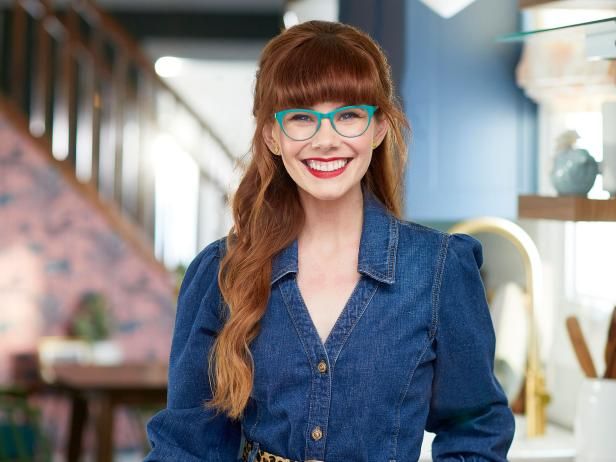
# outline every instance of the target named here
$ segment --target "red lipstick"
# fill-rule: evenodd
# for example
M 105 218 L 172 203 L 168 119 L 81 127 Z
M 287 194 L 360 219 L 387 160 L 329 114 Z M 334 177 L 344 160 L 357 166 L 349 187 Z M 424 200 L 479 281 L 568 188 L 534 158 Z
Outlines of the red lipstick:
M 340 175 L 344 172 L 351 161 L 351 159 L 342 157 L 336 158 L 311 158 L 303 160 L 304 164 L 310 173 L 315 177 L 323 179 L 332 178 Z M 311 168 L 308 164 L 308 160 L 312 160 L 321 162 L 325 163 L 328 162 L 332 162 L 338 160 L 347 160 L 346 164 L 339 168 L 335 170 L 329 171 L 323 171 Z

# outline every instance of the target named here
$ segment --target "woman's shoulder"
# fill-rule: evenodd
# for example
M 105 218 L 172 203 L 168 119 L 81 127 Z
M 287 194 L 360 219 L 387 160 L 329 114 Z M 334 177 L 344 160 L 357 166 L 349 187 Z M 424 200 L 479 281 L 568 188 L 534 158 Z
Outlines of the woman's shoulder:
M 224 255 L 226 248 L 226 236 L 215 240 L 211 242 L 201 249 L 191 262 L 190 266 L 199 266 L 205 263 L 221 259 Z
M 176 324 L 176 329 L 191 329 L 193 325 L 215 325 L 220 326 L 223 314 L 220 291 L 218 287 L 218 275 L 219 265 L 226 240 L 222 238 L 214 241 L 204 247 L 193 259 L 189 264 L 182 282 L 178 296 L 178 304 Z M 215 312 L 217 317 L 212 316 Z
M 419 245 L 425 250 L 432 248 L 433 249 L 444 256 L 448 254 L 454 253 L 459 256 L 466 254 L 473 255 L 478 264 L 481 264 L 482 258 L 482 247 L 480 241 L 470 235 L 458 233 L 450 233 L 425 225 L 420 224 L 409 220 L 398 219 L 400 245 L 405 246 Z
M 226 241 L 225 236 L 212 242 L 205 246 L 193 259 L 188 266 L 183 281 L 183 289 L 191 283 L 197 283 L 201 284 L 216 279 L 220 260 L 224 254 Z
M 450 235 L 446 232 L 440 230 L 429 226 L 420 224 L 409 220 L 397 219 L 399 232 L 399 244 L 403 246 L 412 246 L 417 245 L 425 249 L 432 248 L 430 247 L 438 248 L 448 241 Z

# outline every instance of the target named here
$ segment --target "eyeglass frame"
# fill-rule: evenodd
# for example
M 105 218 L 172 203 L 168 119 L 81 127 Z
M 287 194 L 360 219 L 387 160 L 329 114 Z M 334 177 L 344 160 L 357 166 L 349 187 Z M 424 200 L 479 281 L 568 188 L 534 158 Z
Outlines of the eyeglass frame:
M 290 139 L 294 141 L 305 141 L 310 139 L 316 135 L 320 128 L 322 119 L 325 118 L 329 119 L 331 125 L 337 134 L 346 138 L 353 138 L 361 136 L 366 132 L 370 125 L 374 114 L 378 108 L 377 106 L 367 105 L 351 105 L 338 108 L 326 113 L 321 112 L 309 109 L 297 108 L 283 110 L 274 113 L 274 118 L 278 123 L 283 133 Z M 285 115 L 291 112 L 297 112 L 299 111 L 312 114 L 317 117 L 317 126 L 314 132 L 310 137 L 302 139 L 297 139 L 290 136 L 286 131 L 283 124 L 283 119 Z M 353 109 L 358 108 L 366 110 L 368 113 L 368 122 L 364 130 L 357 135 L 350 136 L 344 135 L 338 131 L 333 118 L 335 114 L 345 110 Z

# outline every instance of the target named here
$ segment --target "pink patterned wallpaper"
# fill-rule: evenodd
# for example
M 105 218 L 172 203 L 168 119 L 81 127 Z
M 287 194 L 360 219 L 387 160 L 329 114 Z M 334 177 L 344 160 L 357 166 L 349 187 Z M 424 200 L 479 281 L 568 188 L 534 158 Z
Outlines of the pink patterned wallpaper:
M 81 294 L 90 291 L 101 291 L 110 301 L 114 328 L 113 339 L 119 343 L 127 360 L 148 359 L 167 361 L 175 312 L 174 281 L 142 259 L 139 253 L 123 241 L 90 203 L 80 196 L 72 186 L 66 183 L 36 143 L 18 133 L 0 112 L 0 384 L 10 381 L 11 355 L 34 350 L 39 338 L 44 335 L 64 335 Z

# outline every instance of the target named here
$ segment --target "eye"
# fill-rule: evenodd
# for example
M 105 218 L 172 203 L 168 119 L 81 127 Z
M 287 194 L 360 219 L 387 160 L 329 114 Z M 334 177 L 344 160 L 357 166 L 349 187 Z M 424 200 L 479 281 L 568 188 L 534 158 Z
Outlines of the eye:
M 311 117 L 309 115 L 305 114 L 295 114 L 290 117 L 290 120 L 297 121 L 310 121 L 311 119 Z
M 363 116 L 360 111 L 351 110 L 347 110 L 338 114 L 338 119 L 343 121 L 347 120 L 351 120 L 356 119 L 364 117 Z
M 315 116 L 312 114 L 304 112 L 295 112 L 288 114 L 285 120 L 288 122 L 297 123 L 314 123 L 316 120 Z

